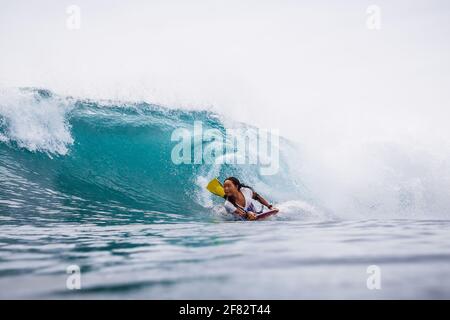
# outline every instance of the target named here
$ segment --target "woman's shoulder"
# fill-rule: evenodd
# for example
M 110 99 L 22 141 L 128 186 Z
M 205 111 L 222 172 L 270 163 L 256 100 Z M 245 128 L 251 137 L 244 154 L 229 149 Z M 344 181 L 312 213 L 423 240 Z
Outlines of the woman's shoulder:
M 224 205 L 228 205 L 233 203 L 232 202 L 226 199 L 225 200 Z
M 224 205 L 225 208 L 227 212 L 232 213 L 236 210 L 236 206 L 232 204 L 229 200 L 225 200 Z

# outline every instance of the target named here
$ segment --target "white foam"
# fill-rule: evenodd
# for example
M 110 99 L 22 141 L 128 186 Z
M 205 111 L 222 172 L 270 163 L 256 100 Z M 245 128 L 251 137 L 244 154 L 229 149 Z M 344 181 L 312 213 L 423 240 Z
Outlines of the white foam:
M 299 200 L 292 200 L 290 201 L 286 201 L 275 205 L 280 211 L 280 217 L 291 219 L 312 220 L 319 220 L 332 219 L 331 215 L 314 205 L 305 201 Z
M 66 118 L 66 114 L 70 107 L 66 100 L 52 97 L 46 98 L 39 97 L 36 91 L 32 90 L 8 89 L 0 89 L 0 114 L 3 124 L 3 132 L 0 136 L 0 141 L 7 142 L 15 142 L 19 147 L 28 149 L 30 151 L 40 151 L 48 153 L 64 155 L 68 152 L 68 148 L 73 142 L 69 124 Z

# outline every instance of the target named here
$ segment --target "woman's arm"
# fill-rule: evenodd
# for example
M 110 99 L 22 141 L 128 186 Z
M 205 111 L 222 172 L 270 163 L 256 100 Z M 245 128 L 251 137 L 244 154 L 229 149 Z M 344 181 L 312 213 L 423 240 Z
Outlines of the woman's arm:
M 256 219 L 256 214 L 252 212 L 246 212 L 243 210 L 239 208 L 238 208 L 233 212 L 236 214 L 240 216 L 245 219 L 252 220 Z
M 272 205 L 271 205 L 261 196 L 257 193 L 255 192 L 253 192 L 253 199 L 257 200 L 258 201 L 265 206 L 270 209 L 272 209 Z

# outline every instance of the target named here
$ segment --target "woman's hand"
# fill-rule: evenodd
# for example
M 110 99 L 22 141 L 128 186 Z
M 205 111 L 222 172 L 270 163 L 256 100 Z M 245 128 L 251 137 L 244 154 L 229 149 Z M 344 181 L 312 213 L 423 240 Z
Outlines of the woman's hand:
M 257 216 L 256 213 L 250 211 L 248 212 L 247 213 L 247 219 L 250 220 L 256 220 Z

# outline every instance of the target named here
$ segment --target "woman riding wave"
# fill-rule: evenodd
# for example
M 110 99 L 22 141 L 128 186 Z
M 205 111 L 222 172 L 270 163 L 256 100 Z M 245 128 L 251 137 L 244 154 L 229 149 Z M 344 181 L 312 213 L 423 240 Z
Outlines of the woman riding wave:
M 257 218 L 257 214 L 262 212 L 262 206 L 260 211 L 257 209 L 258 205 L 257 201 L 271 210 L 275 210 L 276 209 L 250 187 L 241 183 L 237 178 L 233 177 L 229 177 L 224 180 L 223 188 L 224 186 L 225 198 L 226 200 L 224 204 L 225 208 L 228 213 L 234 213 L 242 218 L 250 220 L 254 220 Z

